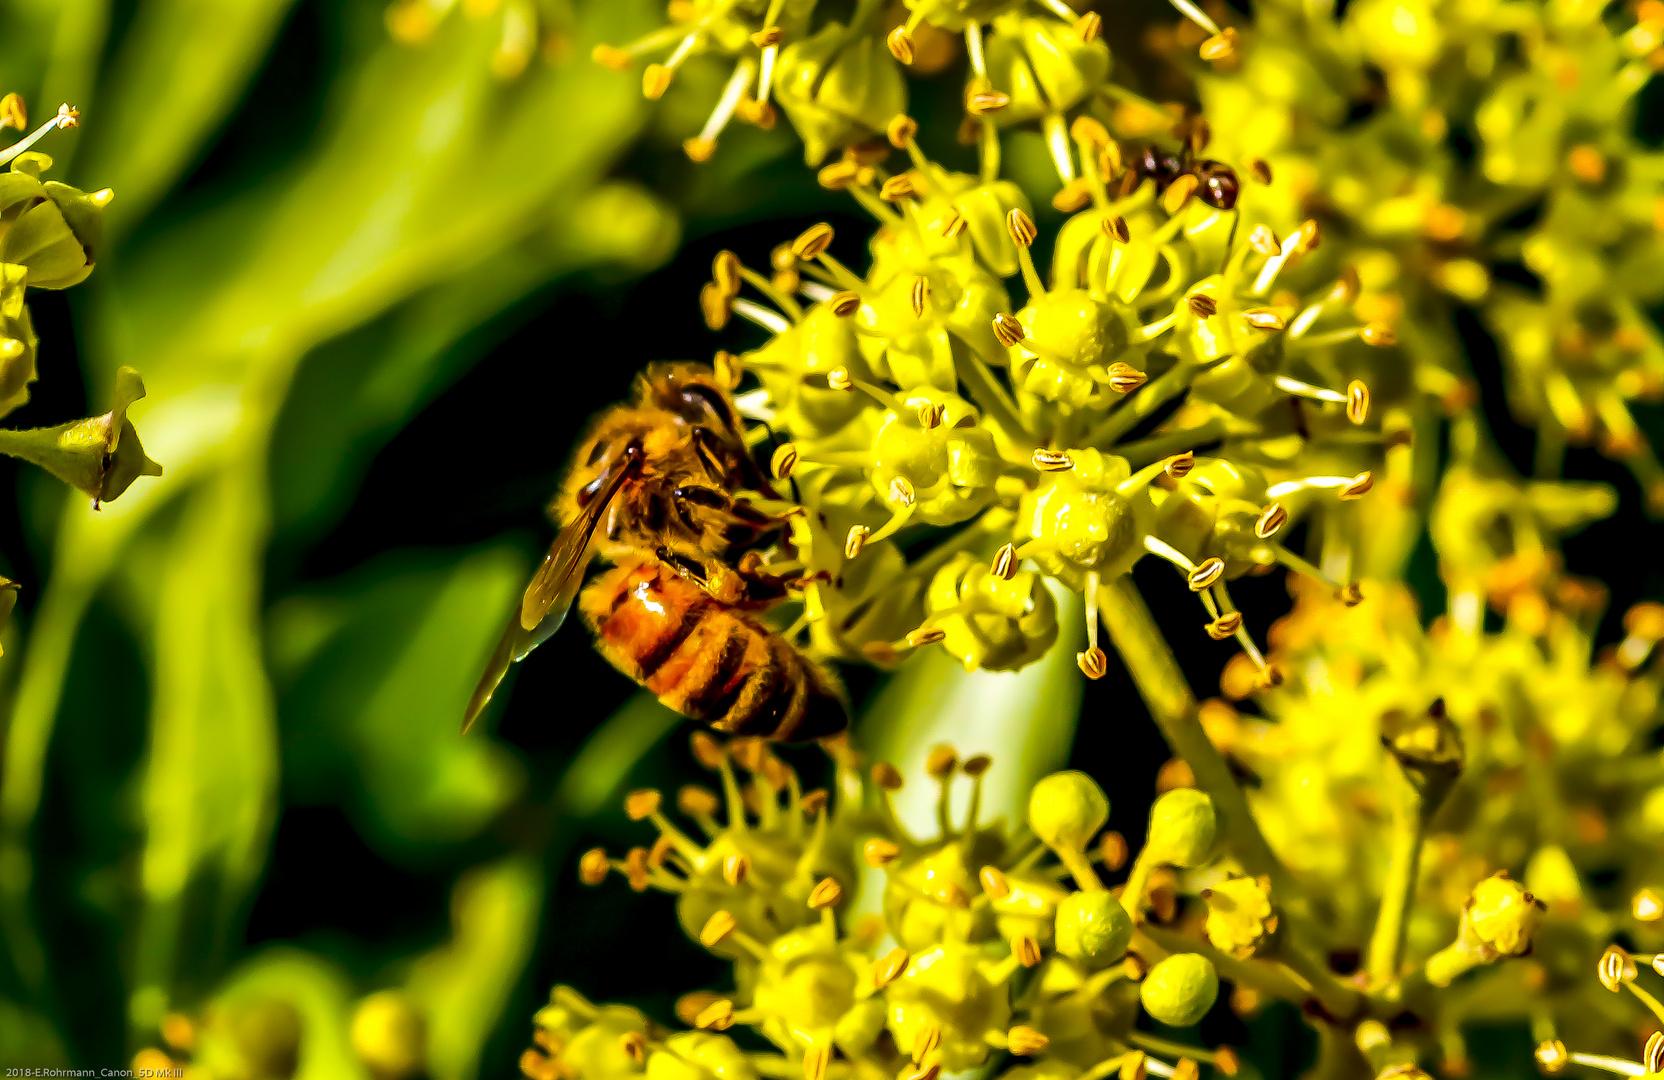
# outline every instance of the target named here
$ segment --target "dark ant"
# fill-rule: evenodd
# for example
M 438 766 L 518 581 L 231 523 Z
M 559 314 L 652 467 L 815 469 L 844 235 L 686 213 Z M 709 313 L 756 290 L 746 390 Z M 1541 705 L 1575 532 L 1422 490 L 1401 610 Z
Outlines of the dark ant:
M 1154 180 L 1159 194 L 1182 175 L 1192 174 L 1198 182 L 1196 196 L 1212 208 L 1229 211 L 1235 207 L 1240 189 L 1240 181 L 1234 169 L 1224 163 L 1209 159 L 1197 160 L 1195 156 L 1206 146 L 1209 135 L 1207 123 L 1198 117 L 1181 125 L 1182 145 L 1177 153 L 1165 152 L 1153 144 L 1147 145 L 1134 163 L 1133 170 L 1138 182 L 1147 177 Z

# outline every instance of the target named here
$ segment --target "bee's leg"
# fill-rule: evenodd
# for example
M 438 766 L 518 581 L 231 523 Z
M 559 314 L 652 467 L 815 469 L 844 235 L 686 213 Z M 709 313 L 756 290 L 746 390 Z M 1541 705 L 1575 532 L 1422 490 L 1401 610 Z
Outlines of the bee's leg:
M 802 590 L 815 581 L 831 581 L 830 571 L 822 570 L 810 575 L 773 573 L 764 563 L 760 553 L 753 551 L 742 556 L 734 570 L 747 584 L 750 595 L 756 600 L 772 594 L 781 599 L 789 592 Z
M 749 599 L 746 582 L 736 570 L 717 560 L 708 560 L 691 553 L 662 546 L 657 552 L 659 559 L 679 575 L 695 584 L 709 596 L 721 603 L 730 606 L 737 606 Z

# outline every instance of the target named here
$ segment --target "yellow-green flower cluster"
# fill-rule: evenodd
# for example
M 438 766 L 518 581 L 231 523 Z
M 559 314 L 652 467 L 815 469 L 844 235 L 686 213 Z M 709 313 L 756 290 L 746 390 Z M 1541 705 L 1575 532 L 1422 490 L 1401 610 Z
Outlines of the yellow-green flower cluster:
M 102 237 L 102 213 L 114 195 L 109 189 L 88 193 L 43 176 L 52 167 L 52 158 L 30 149 L 51 132 L 78 125 L 78 112 L 64 104 L 50 120 L 0 152 L 0 165 L 9 164 L 9 171 L 0 172 L 0 417 L 28 403 L 31 385 L 36 379 L 36 338 L 25 302 L 27 288 L 64 289 L 83 282 L 94 269 Z M 91 497 L 95 506 L 118 497 L 141 475 L 160 475 L 161 467 L 146 456 L 126 412 L 131 403 L 145 395 L 141 379 L 130 367 L 118 372 L 111 412 L 49 428 L 26 431 L 0 430 L 0 452 L 32 462 Z M 27 128 L 26 108 L 20 96 L 10 93 L 0 100 L 0 130 Z
M 669 6 L 670 24 L 624 46 L 601 45 L 594 50 L 594 60 L 623 72 L 640 59 L 651 59 L 642 74 L 644 95 L 653 100 L 665 94 L 683 65 L 707 56 L 733 65 L 706 123 L 683 147 L 696 162 L 710 158 L 724 129 L 736 118 L 765 127 L 774 126 L 779 106 L 803 142 L 807 164 L 818 165 L 830 154 L 874 140 L 907 104 L 906 71 L 929 75 L 949 65 L 962 47 L 969 63 L 964 95 L 966 134 L 997 159 L 1000 130 L 1016 125 L 1037 125 L 1051 148 L 1060 179 L 1067 184 L 1080 175 L 1070 159 L 1067 128 L 1073 118 L 1093 111 L 1109 117 L 1118 103 L 1131 103 L 1145 125 L 1163 122 L 1160 109 L 1109 81 L 1112 61 L 1097 13 L 1078 14 L 1062 0 L 910 0 L 904 6 L 877 0 L 857 0 L 852 11 L 831 18 L 812 0 L 678 0 Z
M 1424 629 L 1415 603 L 1401 584 L 1365 584 L 1367 603 L 1350 610 L 1310 588 L 1272 632 L 1272 662 L 1286 675 L 1280 686 L 1257 693 L 1258 717 L 1217 700 L 1203 705 L 1203 722 L 1216 746 L 1255 780 L 1248 803 L 1270 845 L 1301 886 L 1298 928 L 1320 927 L 1328 948 L 1367 946 L 1359 979 L 1374 999 L 1408 1009 L 1424 1022 L 1421 1030 L 1358 1028 L 1359 1044 L 1377 1064 L 1432 1055 L 1450 1076 L 1468 1065 L 1463 1031 L 1476 1023 L 1529 1022 L 1541 1033 L 1573 1029 L 1590 1048 L 1622 1046 L 1631 1028 L 1587 985 L 1587 973 L 1615 935 L 1654 949 L 1664 945 L 1664 874 L 1656 857 L 1664 831 L 1664 761 L 1652 745 L 1664 682 L 1655 646 L 1664 636 L 1664 611 L 1649 603 L 1628 613 L 1626 640 L 1597 656 L 1592 637 L 1604 600 L 1596 590 L 1510 552 L 1474 592 L 1451 591 L 1449 612 Z M 1206 932 L 1217 947 L 1241 957 L 1291 904 L 1239 880 L 1222 908 L 1216 885 Z M 1225 688 L 1233 696 L 1251 690 L 1251 670 L 1226 673 Z M 1486 597 L 1505 614 L 1501 630 L 1484 630 Z M 1515 503 L 1532 503 L 1516 484 Z M 1474 499 L 1471 487 L 1451 497 Z
M 1234 1074 L 1237 1059 L 1230 1049 L 1204 1050 L 1149 1036 L 1134 1025 L 1140 1008 L 1162 1023 L 1188 1028 L 1213 1005 L 1219 975 L 1204 955 L 1135 938 L 1135 918 L 1147 891 L 1158 908 L 1171 904 L 1170 868 L 1200 866 L 1214 857 L 1215 817 L 1208 797 L 1192 790 L 1173 791 L 1158 806 L 1147 842 L 1125 886 L 1111 891 L 1102 875 L 1124 868 L 1127 844 L 1117 833 L 1101 834 L 1110 806 L 1098 784 L 1081 773 L 1056 773 L 1034 786 L 1024 829 L 980 821 L 981 784 L 992 762 L 937 747 L 925 768 L 939 788 L 937 836 L 920 840 L 899 825 L 890 799 L 904 779 L 883 762 L 863 774 L 849 749 L 838 746 L 835 794 L 801 792 L 795 773 L 755 740 L 719 744 L 700 734 L 695 754 L 720 774 L 725 794 L 685 788 L 676 801 L 704 837 L 697 840 L 662 812 L 657 792 L 632 793 L 626 811 L 659 827 L 660 840 L 614 861 L 598 849 L 583 857 L 579 874 L 594 885 L 616 869 L 638 890 L 656 888 L 677 894 L 679 920 L 692 938 L 734 963 L 732 991 L 690 993 L 676 1007 L 686 1031 L 667 1031 L 630 1008 L 592 1006 L 569 988 L 558 986 L 537 1021 L 536 1045 L 521 1061 L 531 1080 L 655 1077 L 907 1077 L 920 1080 L 1009 1061 L 1012 1077 L 1196 1076 L 1200 1062 Z M 737 1024 L 754 1028 L 774 1050 L 748 1053 L 722 1033 Z M 970 787 L 965 819 L 954 821 L 952 789 L 960 777 Z
M 1216 66 L 1193 64 L 1199 96 L 1228 158 L 1261 160 L 1280 184 L 1243 192 L 1245 203 L 1277 229 L 1313 216 L 1338 239 L 1335 252 L 1358 267 L 1369 317 L 1400 321 L 1416 385 L 1457 412 L 1473 405 L 1455 317 L 1458 305 L 1480 308 L 1501 349 L 1508 402 L 1517 418 L 1539 429 L 1541 467 L 1552 476 L 1566 443 L 1593 443 L 1634 470 L 1656 507 L 1664 504 L 1664 475 L 1630 408 L 1664 395 L 1664 342 L 1647 311 L 1663 294 L 1664 157 L 1636 138 L 1637 94 L 1664 62 L 1664 6 L 1652 0 L 1615 6 L 1569 0 L 1466 4 L 1448 0 L 1367 0 L 1336 9 L 1282 2 L 1258 5 L 1234 55 Z M 1175 47 L 1202 33 L 1186 23 L 1170 36 Z
M 771 467 L 808 512 L 795 520 L 790 543 L 809 580 L 799 630 L 817 655 L 892 664 L 907 650 L 937 641 L 968 668 L 1019 668 L 1052 647 L 1057 634 L 1052 585 L 1085 597 L 1088 640 L 1070 644 L 1089 677 L 1106 670 L 1095 614 L 1100 592 L 1148 554 L 1173 564 L 1199 596 L 1209 636 L 1236 640 L 1264 668 L 1228 590 L 1233 579 L 1287 565 L 1355 601 L 1347 557 L 1318 568 L 1279 542 L 1279 533 L 1298 518 L 1345 519 L 1344 504 L 1369 492 L 1384 450 L 1404 429 L 1387 434 L 1369 390 L 1395 338 L 1391 329 L 1356 317 L 1357 279 L 1349 270 L 1302 294 L 1279 285 L 1321 242 L 1310 221 L 1283 237 L 1216 202 L 1195 171 L 1164 179 L 1124 164 L 1121 144 L 1088 115 L 1073 121 L 1059 150 L 1079 176 L 1078 201 L 1056 235 L 1048 275 L 1035 264 L 1038 235 L 1025 195 L 1009 182 L 950 171 L 923 154 L 912 119 L 898 114 L 886 124 L 886 150 L 851 152 L 821 171 L 822 184 L 846 191 L 879 221 L 864 275 L 832 254 L 833 229 L 818 224 L 773 252 L 766 273 L 723 251 L 700 298 L 709 325 L 722 329 L 735 314 L 772 332 L 766 345 L 718 364 L 738 389 L 741 410 L 779 437 Z M 933 538 L 927 553 L 908 562 L 897 543 Z M 1206 129 L 1194 128 L 1190 146 L 1205 147 Z

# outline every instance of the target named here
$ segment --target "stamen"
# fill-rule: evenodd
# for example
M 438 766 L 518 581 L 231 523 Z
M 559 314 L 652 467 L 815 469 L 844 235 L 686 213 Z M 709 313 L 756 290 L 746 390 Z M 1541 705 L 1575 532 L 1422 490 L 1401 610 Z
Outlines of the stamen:
M 1107 672 L 1107 656 L 1102 648 L 1094 647 L 1083 652 L 1077 653 L 1077 664 L 1085 676 L 1092 680 L 1101 679 Z
M 1069 451 L 1040 448 L 1035 450 L 1031 456 L 1031 461 L 1036 468 L 1043 472 L 1055 472 L 1068 471 L 1074 469 L 1074 461 Z
M 1118 361 L 1109 366 L 1108 373 L 1108 384 L 1113 391 L 1123 394 L 1129 393 L 1141 386 L 1147 381 L 1147 373 L 1136 369 L 1125 363 Z
M 1012 1026 L 1007 1033 L 1007 1048 L 1011 1054 L 1022 1056 L 1035 1056 L 1041 1054 L 1049 1045 L 1049 1038 L 1033 1028 L 1023 1025 Z
M 745 298 L 734 298 L 731 303 L 732 312 L 774 334 L 782 334 L 791 329 L 791 322 L 781 314 Z
M 716 149 L 716 140 L 732 118 L 750 82 L 755 69 L 751 60 L 747 58 L 737 64 L 705 125 L 698 136 L 684 143 L 684 150 L 692 161 L 699 162 L 708 161 Z
M 9 162 L 33 146 L 49 132 L 61 128 L 72 128 L 78 126 L 78 111 L 66 104 L 62 104 L 54 117 L 43 124 L 28 136 L 0 152 L 0 165 Z
M 916 52 L 913 38 L 906 26 L 898 26 L 887 36 L 886 43 L 888 48 L 894 58 L 904 65 L 910 65 L 914 62 Z
M 734 1024 L 734 1010 L 733 1003 L 730 999 L 719 998 L 699 1012 L 694 1020 L 694 1026 L 699 1029 L 719 1031 L 727 1030 Z
M 883 868 L 898 860 L 902 852 L 898 844 L 883 838 L 875 837 L 868 840 L 863 846 L 862 853 L 863 861 L 869 866 L 876 868 Z
M 1012 348 L 1026 339 L 1026 331 L 1020 322 L 1014 317 L 1005 313 L 999 313 L 991 321 L 996 338 L 1004 345 Z
M 1000 547 L 993 558 L 992 572 L 1003 580 L 1009 581 L 1014 579 L 1018 571 L 1018 562 L 1014 545 L 1008 542 Z
M 1289 516 L 1287 511 L 1280 503 L 1274 502 L 1265 507 L 1255 524 L 1254 531 L 1257 538 L 1268 539 L 1277 533 L 1286 523 Z
M 872 981 L 876 989 L 881 989 L 893 982 L 904 973 L 910 961 L 910 955 L 905 948 L 897 947 L 874 962 L 871 968 Z

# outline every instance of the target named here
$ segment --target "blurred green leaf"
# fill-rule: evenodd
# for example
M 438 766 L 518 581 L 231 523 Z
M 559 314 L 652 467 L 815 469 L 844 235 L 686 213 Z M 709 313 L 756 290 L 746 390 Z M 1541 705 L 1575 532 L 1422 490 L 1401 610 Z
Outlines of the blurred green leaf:
M 178 973 L 178 944 L 187 916 L 187 886 L 200 885 L 212 894 L 210 917 L 189 928 L 211 944 L 217 940 L 264 862 L 267 834 L 274 814 L 277 783 L 277 735 L 259 638 L 260 564 L 255 540 L 263 520 L 263 487 L 257 474 L 231 469 L 193 492 L 173 531 L 153 628 L 157 639 L 150 743 L 142 796 L 146 834 L 140 877 L 146 904 L 138 936 L 134 980 L 136 997 L 167 989 Z
M 634 766 L 654 749 L 665 736 L 685 722 L 681 716 L 660 703 L 654 695 L 643 690 L 635 695 L 610 717 L 586 742 L 567 769 L 557 794 L 559 803 L 574 816 L 587 817 L 599 812 L 620 788 Z
M 95 108 L 90 107 L 76 172 L 93 188 L 113 187 L 120 193 L 106 224 L 112 235 L 126 230 L 173 184 L 236 102 L 292 0 L 145 0 L 137 9 L 101 79 Z
M 1037 779 L 1066 765 L 1082 697 L 1081 678 L 1068 642 L 1084 640 L 1084 618 L 1080 598 L 1048 583 L 1059 604 L 1059 643 L 1040 660 L 1016 672 L 967 671 L 953 658 L 936 647 L 921 650 L 890 679 L 866 708 L 859 727 L 860 742 L 875 758 L 892 762 L 910 779 L 922 777 L 929 750 L 942 742 L 953 746 L 962 758 L 979 753 L 992 755 L 993 766 L 986 775 L 982 804 L 986 820 L 1004 816 L 1010 825 L 1023 823 L 1029 789 Z M 912 781 L 895 794 L 895 808 L 904 825 L 921 837 L 937 832 L 935 786 Z M 954 812 L 962 816 L 968 807 L 969 787 L 962 784 L 955 792 Z
M 293 1080 L 365 1080 L 369 1076 L 350 1048 L 349 1031 L 353 993 L 348 979 L 332 964 L 310 953 L 280 947 L 263 953 L 241 966 L 214 998 L 213 1019 L 234 1018 L 240 1008 L 259 1003 L 282 1002 L 292 1006 L 300 1022 L 299 1054 Z M 232 1030 L 222 1033 L 210 1027 L 207 1037 L 219 1043 L 208 1050 L 229 1056 L 246 1054 Z
M 348 580 L 327 582 L 316 594 L 289 598 L 273 608 L 270 629 L 273 653 L 300 665 L 281 701 L 296 797 L 315 802 L 336 793 L 318 789 L 320 784 L 352 785 L 368 835 L 408 843 L 454 842 L 473 835 L 517 794 L 523 781 L 518 765 L 501 744 L 460 734 L 460 720 L 479 671 L 501 631 L 499 613 L 508 610 L 528 571 L 522 556 L 511 548 L 496 547 L 459 556 L 449 554 L 441 564 L 397 556 L 368 566 Z M 337 758 L 333 766 L 319 754 Z
M 520 977 L 537 937 L 537 922 L 544 892 L 539 864 L 528 858 L 515 857 L 469 871 L 458 882 L 452 898 L 452 937 L 446 945 L 416 961 L 406 988 L 423 1007 L 428 1019 L 428 1074 L 435 1080 L 471 1080 L 477 1074 L 482 1048 Z

